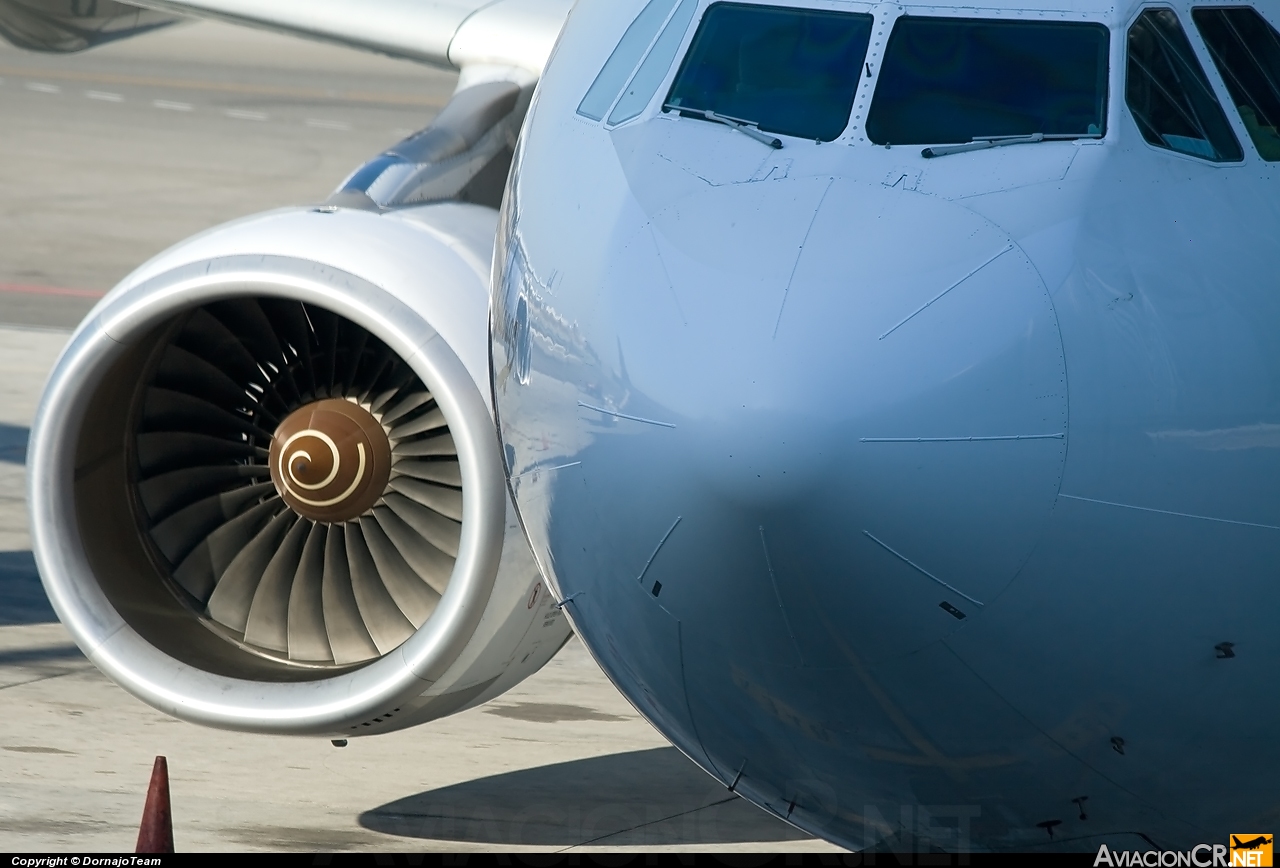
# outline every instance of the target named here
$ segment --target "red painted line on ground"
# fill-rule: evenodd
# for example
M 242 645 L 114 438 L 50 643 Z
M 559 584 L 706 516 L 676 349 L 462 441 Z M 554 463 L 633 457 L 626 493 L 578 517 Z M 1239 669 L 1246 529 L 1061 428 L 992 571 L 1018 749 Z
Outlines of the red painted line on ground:
M 102 297 L 107 293 L 100 291 L 57 287 L 19 284 L 0 283 L 0 292 L 37 295 L 73 297 L 98 299 Z

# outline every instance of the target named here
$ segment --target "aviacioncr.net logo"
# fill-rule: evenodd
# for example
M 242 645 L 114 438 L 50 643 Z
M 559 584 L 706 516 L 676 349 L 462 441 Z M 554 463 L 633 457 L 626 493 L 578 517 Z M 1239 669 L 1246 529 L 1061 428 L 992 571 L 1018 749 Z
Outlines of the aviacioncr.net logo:
M 1094 861 L 1094 866 L 1111 866 L 1115 868 L 1178 868 L 1182 866 L 1201 868 L 1273 868 L 1273 836 L 1257 834 L 1232 834 L 1228 845 L 1201 843 L 1186 851 L 1161 850 L 1127 851 L 1112 850 L 1105 844 L 1101 845 Z

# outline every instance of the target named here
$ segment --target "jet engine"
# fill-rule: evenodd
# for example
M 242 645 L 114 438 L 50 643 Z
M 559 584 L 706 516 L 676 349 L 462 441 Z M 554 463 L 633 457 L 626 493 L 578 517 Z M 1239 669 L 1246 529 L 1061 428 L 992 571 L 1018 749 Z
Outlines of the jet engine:
M 507 494 L 488 391 L 487 300 L 496 211 L 451 201 L 388 212 L 331 205 L 278 211 L 229 224 L 182 243 L 143 266 L 105 297 L 72 338 L 52 373 L 29 440 L 29 499 L 36 559 L 53 607 L 89 658 L 130 692 L 178 718 L 222 728 L 339 737 L 395 730 L 446 715 L 496 696 L 544 664 L 567 640 L 571 629 L 546 592 Z

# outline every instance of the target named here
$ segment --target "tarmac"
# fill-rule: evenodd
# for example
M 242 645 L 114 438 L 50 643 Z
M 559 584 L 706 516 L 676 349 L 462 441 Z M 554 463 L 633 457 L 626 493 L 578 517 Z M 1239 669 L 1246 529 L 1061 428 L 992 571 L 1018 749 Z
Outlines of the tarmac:
M 118 688 L 87 662 L 55 618 L 41 588 L 30 549 L 24 495 L 26 437 L 43 382 L 73 327 L 100 296 L 132 268 L 188 235 L 230 219 L 277 206 L 320 201 L 357 165 L 428 121 L 452 92 L 454 75 L 399 61 L 222 25 L 189 24 L 71 56 L 32 54 L 0 46 L 0 513 L 0 851 L 41 853 L 132 850 L 154 756 L 168 757 L 178 851 L 401 851 L 594 850 L 809 851 L 834 849 L 742 801 L 687 760 L 630 707 L 575 638 L 540 672 L 492 703 L 422 727 L 335 747 L 323 740 L 245 735 L 196 727 L 158 713 Z

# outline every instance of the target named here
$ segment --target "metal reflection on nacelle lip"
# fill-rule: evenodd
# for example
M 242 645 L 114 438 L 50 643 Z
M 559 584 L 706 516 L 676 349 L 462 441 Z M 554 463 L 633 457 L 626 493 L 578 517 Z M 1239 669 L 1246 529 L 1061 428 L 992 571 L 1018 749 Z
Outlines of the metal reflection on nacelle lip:
M 338 269 L 276 257 L 232 256 L 219 260 L 191 263 L 108 297 L 73 338 L 51 375 L 51 384 L 32 427 L 28 497 L 32 519 L 33 548 L 53 607 L 91 660 L 132 693 L 174 716 L 218 727 L 304 734 L 334 732 L 365 708 L 371 716 L 423 693 L 457 658 L 483 612 L 503 546 L 505 503 L 501 469 L 493 438 L 491 415 L 473 380 L 455 353 L 413 309 L 376 285 Z M 72 480 L 80 432 L 89 400 L 112 364 L 162 321 L 199 303 L 249 295 L 286 297 L 322 306 L 376 332 L 431 388 L 454 429 L 463 480 L 474 494 L 463 502 L 463 529 L 454 576 L 433 618 L 393 653 L 358 669 L 326 679 L 270 684 L 210 673 L 158 650 L 131 625 L 96 583 L 75 578 L 94 574 L 79 528 Z

